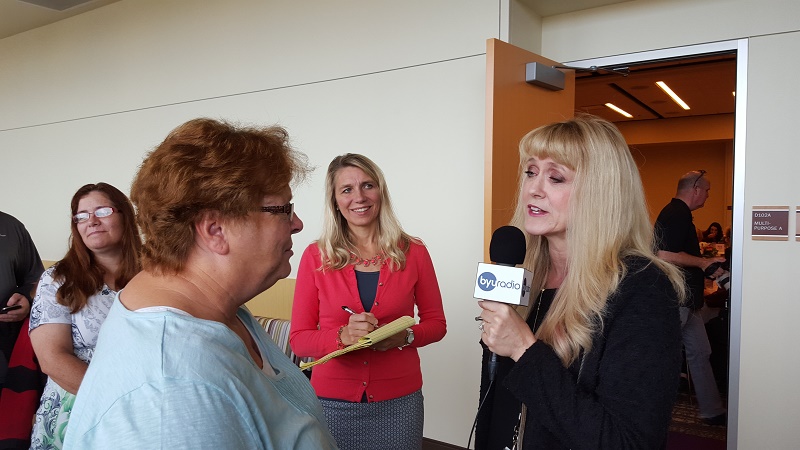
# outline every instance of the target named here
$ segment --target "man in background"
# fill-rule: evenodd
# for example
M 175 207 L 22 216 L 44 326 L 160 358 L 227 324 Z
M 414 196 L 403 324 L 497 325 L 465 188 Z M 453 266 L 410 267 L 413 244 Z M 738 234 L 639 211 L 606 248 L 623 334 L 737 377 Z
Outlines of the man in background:
M 43 270 L 43 265 L 37 250 L 28 232 L 22 223 L 15 218 L 0 211 L 0 307 L 4 308 L 0 313 L 0 385 L 0 449 L 22 450 L 29 448 L 33 417 L 36 410 L 43 383 L 43 376 L 39 370 L 27 334 L 28 320 L 33 294 Z M 24 333 L 23 338 L 18 340 L 20 332 Z M 20 345 L 15 351 L 15 345 L 18 341 Z
M 43 270 L 43 265 L 37 250 L 28 232 L 22 223 L 12 216 L 0 211 L 0 307 L 20 307 L 0 313 L 0 386 L 0 390 L 4 385 L 10 356 L 24 320 L 28 316 L 32 299 L 31 294 L 35 289 Z
M 687 294 L 687 301 L 680 309 L 683 343 L 689 368 L 690 378 L 694 385 L 701 419 L 706 423 L 712 425 L 726 425 L 726 411 L 723 405 L 710 361 L 711 349 L 702 317 L 698 313 L 704 304 L 704 279 L 707 275 L 711 278 L 722 275 L 722 269 L 714 269 L 713 263 L 725 261 L 722 257 L 702 258 L 696 231 L 691 212 L 702 207 L 709 195 L 711 185 L 703 170 L 688 172 L 680 178 L 675 197 L 661 211 L 656 221 L 655 231 L 659 244 L 658 256 L 667 261 L 682 267 L 686 276 Z

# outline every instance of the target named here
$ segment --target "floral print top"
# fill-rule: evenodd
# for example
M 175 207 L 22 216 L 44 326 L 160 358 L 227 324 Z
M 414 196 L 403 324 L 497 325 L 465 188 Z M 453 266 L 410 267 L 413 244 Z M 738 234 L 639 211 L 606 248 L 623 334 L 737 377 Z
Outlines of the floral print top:
M 71 328 L 74 355 L 88 364 L 91 360 L 97 341 L 99 331 L 109 312 L 117 293 L 106 286 L 90 297 L 84 307 L 75 314 L 70 314 L 70 308 L 59 303 L 56 299 L 56 293 L 63 283 L 53 279 L 54 266 L 45 271 L 40 280 L 31 310 L 29 332 L 44 324 L 69 324 Z M 31 440 L 31 450 L 57 450 L 62 448 L 75 396 L 62 388 L 48 377 L 35 418 Z
M 46 269 L 40 280 L 31 310 L 29 332 L 44 324 L 71 324 L 73 346 L 75 355 L 83 361 L 88 363 L 91 359 L 101 325 L 105 319 L 116 296 L 116 292 L 104 285 L 102 289 L 88 299 L 87 305 L 75 314 L 70 314 L 70 308 L 59 303 L 56 299 L 56 293 L 63 282 L 52 279 L 55 266 Z

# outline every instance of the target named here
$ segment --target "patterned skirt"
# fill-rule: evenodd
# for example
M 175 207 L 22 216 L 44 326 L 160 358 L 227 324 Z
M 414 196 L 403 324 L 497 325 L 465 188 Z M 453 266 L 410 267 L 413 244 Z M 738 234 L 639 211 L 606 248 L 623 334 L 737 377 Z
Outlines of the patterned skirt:
M 423 396 L 420 390 L 406 396 L 386 401 L 367 403 L 358 403 L 338 400 L 320 399 L 330 432 L 334 437 L 340 450 L 421 450 L 424 418 Z
M 75 395 L 67 392 L 50 379 L 48 379 L 39 407 L 36 413 L 31 440 L 31 450 L 58 449 L 62 448 L 68 422 L 75 399 Z

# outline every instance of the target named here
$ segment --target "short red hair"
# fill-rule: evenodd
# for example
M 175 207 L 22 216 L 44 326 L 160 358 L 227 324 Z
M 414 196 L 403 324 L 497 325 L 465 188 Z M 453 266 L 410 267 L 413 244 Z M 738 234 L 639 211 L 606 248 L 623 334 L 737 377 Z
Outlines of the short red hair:
M 145 241 L 142 256 L 142 268 L 157 272 L 176 273 L 181 271 L 194 242 L 194 223 L 205 211 L 214 210 L 226 217 L 243 217 L 259 205 L 264 196 L 278 194 L 293 181 L 299 181 L 310 171 L 306 156 L 290 148 L 287 131 L 279 126 L 261 127 L 241 127 L 207 118 L 200 118 L 184 123 L 172 131 L 162 143 L 145 158 L 134 180 L 131 191 L 131 199 L 137 208 L 137 221 Z

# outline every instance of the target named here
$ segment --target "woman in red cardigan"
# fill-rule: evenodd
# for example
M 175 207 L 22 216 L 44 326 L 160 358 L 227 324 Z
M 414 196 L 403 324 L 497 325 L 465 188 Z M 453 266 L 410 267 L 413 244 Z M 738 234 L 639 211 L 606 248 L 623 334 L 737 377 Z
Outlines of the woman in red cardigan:
M 362 154 L 347 154 L 334 158 L 327 170 L 324 226 L 321 238 L 306 248 L 299 266 L 294 297 L 290 343 L 296 355 L 317 358 L 354 343 L 367 333 L 404 315 L 413 317 L 416 306 L 420 322 L 370 347 L 346 354 L 314 367 L 311 382 L 322 404 L 330 430 L 342 450 L 373 449 L 421 449 L 423 418 L 422 376 L 417 348 L 439 341 L 446 334 L 446 324 L 439 287 L 430 255 L 421 241 L 404 232 L 392 209 L 388 190 L 383 173 L 376 164 Z

